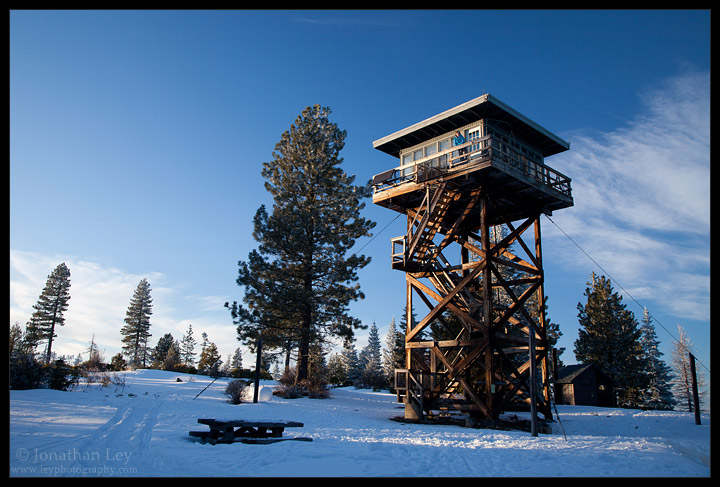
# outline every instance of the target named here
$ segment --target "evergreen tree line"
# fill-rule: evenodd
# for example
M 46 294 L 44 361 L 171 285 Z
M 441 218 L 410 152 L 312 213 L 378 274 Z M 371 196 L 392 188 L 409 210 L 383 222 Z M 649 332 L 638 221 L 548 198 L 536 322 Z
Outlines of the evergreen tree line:
M 223 362 L 215 344 L 209 341 L 207 334 L 203 333 L 198 354 L 191 324 L 181 339 L 177 340 L 169 333 L 162 336 L 154 347 L 149 346 L 152 306 L 151 288 L 146 279 L 142 279 L 133 294 L 120 333 L 122 337 L 122 351 L 112 357 L 109 363 L 104 362 L 93 335 L 88 350 L 88 359 L 83 361 L 80 354 L 76 357 L 58 357 L 52 348 L 58 331 L 65 323 L 64 312 L 69 308 L 70 292 L 70 272 L 65 263 L 61 263 L 51 273 L 23 331 L 18 322 L 10 326 L 9 361 L 10 388 L 23 389 L 46 387 L 64 390 L 77 383 L 80 377 L 96 372 L 125 370 L 129 368 L 150 368 L 189 373 L 198 373 L 216 376 L 251 377 L 251 371 L 242 368 L 242 355 L 239 348 Z
M 578 303 L 578 322 L 580 326 L 578 338 L 574 343 L 574 353 L 578 362 L 598 365 L 614 382 L 617 405 L 621 407 L 668 410 L 675 409 L 693 411 L 691 373 L 689 359 L 693 346 L 684 330 L 678 325 L 679 338 L 675 341 L 672 350 L 671 366 L 665 363 L 659 350 L 659 343 L 649 311 L 645 308 L 640 323 L 622 301 L 622 297 L 614 291 L 608 278 L 593 273 L 584 294 L 587 299 L 585 304 Z M 698 369 L 697 379 L 701 402 L 705 395 L 704 374 Z

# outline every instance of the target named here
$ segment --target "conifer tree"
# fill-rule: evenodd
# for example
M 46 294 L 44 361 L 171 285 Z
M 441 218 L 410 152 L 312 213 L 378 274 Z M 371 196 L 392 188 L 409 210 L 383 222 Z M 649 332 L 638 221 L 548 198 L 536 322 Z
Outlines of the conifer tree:
M 380 338 L 378 328 L 375 322 L 369 327 L 368 343 L 365 349 L 365 355 L 368 362 L 372 361 L 379 368 L 382 362 L 382 347 Z
M 604 276 L 597 277 L 593 272 L 591 282 L 585 292 L 587 304 L 578 303 L 579 337 L 574 343 L 574 352 L 577 360 L 582 363 L 591 363 L 600 367 L 614 382 L 619 406 L 637 407 L 641 404 L 642 394 L 646 386 L 646 378 L 641 361 L 640 332 L 637 321 L 631 311 L 627 310 L 618 294 L 614 293 L 609 279 Z
M 368 344 L 361 352 L 359 361 L 362 369 L 361 380 L 362 386 L 377 389 L 386 385 L 386 377 L 382 365 L 382 347 L 377 327 L 374 321 L 369 330 L 368 340 Z
M 399 332 L 405 336 L 409 330 L 413 329 L 417 326 L 418 322 L 415 310 L 414 309 L 414 305 L 411 311 L 411 321 L 408 327 L 407 316 L 408 316 L 407 311 L 407 306 L 403 307 L 403 312 L 401 316 Z
M 128 362 L 131 367 L 145 367 L 148 353 L 148 341 L 151 334 L 149 333 L 150 325 L 150 316 L 152 313 L 152 299 L 150 295 L 151 288 L 146 279 L 142 279 L 134 292 L 129 306 L 126 313 L 125 324 L 121 329 L 123 347 L 122 348 L 123 352 L 128 358 Z
M 558 347 L 556 346 L 560 338 L 563 334 L 560 330 L 559 324 L 552 322 L 547 312 L 548 308 L 548 297 L 545 297 L 545 321 L 546 331 L 549 347 L 556 349 L 558 360 L 558 367 L 564 366 L 561 357 L 565 350 L 565 347 Z
M 193 336 L 192 324 L 188 324 L 188 329 L 186 333 L 182 338 L 180 344 L 180 359 L 183 364 L 188 365 L 193 365 L 195 360 L 195 355 L 194 349 L 196 342 Z
M 362 370 L 360 366 L 357 352 L 353 340 L 345 340 L 341 354 L 347 377 L 347 381 L 352 384 L 358 382 L 361 376 Z
M 648 378 L 647 382 L 648 384 L 643 396 L 643 406 L 650 409 L 667 410 L 672 410 L 675 402 L 670 389 L 671 373 L 671 369 L 661 358 L 663 353 L 659 351 L 659 342 L 648 310 L 645 307 L 641 324 L 641 343 L 643 355 L 643 361 Z
M 57 337 L 56 332 L 58 327 L 64 325 L 65 321 L 63 314 L 68 308 L 70 281 L 70 272 L 65 263 L 60 263 L 48 277 L 44 288 L 37 302 L 33 307 L 34 311 L 26 327 L 26 339 L 33 349 L 41 342 L 47 342 L 46 351 L 46 363 L 49 364 L 52 354 L 53 339 Z
M 327 383 L 327 363 L 325 357 L 326 353 L 323 346 L 319 343 L 316 343 L 311 346 L 309 361 L 308 378 L 315 383 L 323 385 Z M 269 371 L 269 366 L 264 369 Z
M 237 348 L 231 358 L 229 364 L 232 371 L 234 369 L 238 370 L 242 369 L 242 353 L 240 349 L 241 348 Z
M 212 376 L 216 375 L 222 364 L 222 360 L 216 345 L 210 341 L 203 349 L 198 364 L 198 372 Z
M 125 370 L 128 365 L 123 357 L 122 353 L 118 353 L 111 358 L 110 366 L 110 370 L 117 371 Z
M 24 333 L 17 322 L 10 328 L 9 365 L 9 385 L 11 389 L 30 389 L 39 387 L 42 383 L 44 374 L 43 372 L 44 368 L 34 357 L 35 344 L 29 343 L 27 339 L 28 338 L 27 325 Z
M 151 355 L 153 362 L 153 366 L 157 367 L 162 368 L 170 348 L 174 346 L 175 340 L 171 333 L 167 333 L 161 337 L 153 350 Z M 175 349 L 173 353 L 177 353 L 177 349 Z
M 342 386 L 346 385 L 347 379 L 347 370 L 346 370 L 342 355 L 339 353 L 333 353 L 328 360 L 327 365 L 327 375 L 328 383 L 337 386 Z
M 170 345 L 164 358 L 162 362 L 162 370 L 173 371 L 181 363 L 178 348 L 179 350 L 179 342 L 174 341 Z
M 202 332 L 201 335 L 202 340 L 201 343 L 201 352 L 200 350 L 201 356 L 204 351 L 205 351 L 206 347 L 210 344 L 208 336 L 206 332 Z
M 24 352 L 24 334 L 18 322 L 16 322 L 10 327 L 9 344 L 9 354 L 11 358 L 15 355 Z
M 689 354 L 693 354 L 693 343 L 682 326 L 678 324 L 677 326 L 679 335 L 678 340 L 674 345 L 672 351 L 672 368 L 674 372 L 674 377 L 672 381 L 672 391 L 676 400 L 679 409 L 694 412 L 694 402 L 693 397 L 691 367 Z M 700 403 L 702 409 L 702 403 L 705 396 L 705 384 L 704 375 L 700 369 L 696 365 L 696 378 Z
M 273 153 L 273 161 L 264 163 L 262 173 L 267 191 L 274 197 L 271 214 L 263 204 L 255 213 L 253 235 L 260 246 L 249 254 L 247 262 L 240 261 L 237 284 L 244 288 L 244 305 L 226 303 L 237 326 L 238 339 L 253 347 L 261 331 L 265 348 L 286 348 L 289 343 L 298 350 L 297 382 L 307 378 L 311 346 L 329 337 L 352 338 L 354 329 L 362 328 L 360 321 L 348 314 L 348 303 L 364 297 L 357 282 L 357 271 L 369 263 L 370 258 L 360 255 L 346 255 L 357 239 L 368 235 L 374 223 L 360 216 L 362 200 L 370 196 L 370 184 L 359 186 L 354 184 L 355 177 L 346 174 L 341 167 L 340 153 L 347 134 L 328 120 L 330 109 L 316 105 L 305 109 L 288 131 L 284 132 Z
M 393 316 L 390 322 L 385 342 L 385 347 L 383 351 L 383 368 L 388 384 L 394 386 L 394 380 L 395 368 L 405 368 L 405 345 L 404 334 L 398 331 L 395 324 L 395 317 Z

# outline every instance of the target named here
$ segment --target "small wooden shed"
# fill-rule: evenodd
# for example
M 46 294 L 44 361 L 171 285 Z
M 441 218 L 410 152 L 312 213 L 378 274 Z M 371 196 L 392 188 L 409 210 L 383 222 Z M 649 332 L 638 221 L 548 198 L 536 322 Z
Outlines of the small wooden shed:
M 603 407 L 616 407 L 614 387 L 611 379 L 597 366 L 593 364 L 577 364 L 560 368 L 555 379 L 555 404 L 596 406 Z

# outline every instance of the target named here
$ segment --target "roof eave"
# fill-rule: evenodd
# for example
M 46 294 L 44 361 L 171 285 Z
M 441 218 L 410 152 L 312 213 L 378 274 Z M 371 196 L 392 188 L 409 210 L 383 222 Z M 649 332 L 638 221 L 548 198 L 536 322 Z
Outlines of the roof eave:
M 569 143 L 549 131 L 488 93 L 417 123 L 377 140 L 373 142 L 373 147 L 398 158 L 401 149 L 415 145 L 438 135 L 452 131 L 458 128 L 483 118 L 489 107 L 499 110 L 521 124 L 525 129 L 529 129 L 542 139 L 542 147 L 537 147 L 542 151 L 544 156 L 552 155 L 569 149 Z

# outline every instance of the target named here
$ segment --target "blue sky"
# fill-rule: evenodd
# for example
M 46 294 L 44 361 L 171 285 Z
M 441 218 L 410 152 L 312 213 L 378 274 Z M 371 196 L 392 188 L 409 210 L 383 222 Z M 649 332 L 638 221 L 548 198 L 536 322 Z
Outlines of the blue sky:
M 251 236 L 253 214 L 261 204 L 271 203 L 260 175 L 262 162 L 271 161 L 274 146 L 304 108 L 317 103 L 332 108 L 331 120 L 348 133 L 343 154 L 345 170 L 363 181 L 396 165 L 396 160 L 372 148 L 373 141 L 488 92 L 571 143 L 570 151 L 547 159 L 549 165 L 572 178 L 575 206 L 543 219 L 543 251 L 550 319 L 562 326 L 565 363 L 575 363 L 572 348 L 577 335 L 577 308 L 592 272 L 612 276 L 627 293 L 624 300 L 639 319 L 643 311 L 634 301 L 650 308 L 666 360 L 679 323 L 689 333 L 702 364 L 710 369 L 709 191 L 710 155 L 710 11 L 317 11 L 102 11 L 10 11 L 10 323 L 26 323 L 48 275 L 62 261 L 72 272 L 71 304 L 55 344 L 58 353 L 75 354 L 86 350 L 93 336 L 108 358 L 120 350 L 120 329 L 133 291 L 143 277 L 150 282 L 154 301 L 153 340 L 169 332 L 179 339 L 191 323 L 197 337 L 205 331 L 225 357 L 240 345 L 223 302 L 241 299 L 236 266 L 257 245 Z M 404 305 L 404 274 L 389 269 L 390 238 L 404 233 L 403 220 L 368 201 L 365 216 L 377 222 L 375 238 L 357 242 L 374 261 L 359 274 L 366 299 L 352 305 L 352 312 L 366 324 L 377 323 L 383 338 L 392 317 L 399 317 Z M 358 348 L 365 345 L 366 333 L 358 333 Z

